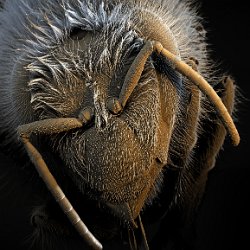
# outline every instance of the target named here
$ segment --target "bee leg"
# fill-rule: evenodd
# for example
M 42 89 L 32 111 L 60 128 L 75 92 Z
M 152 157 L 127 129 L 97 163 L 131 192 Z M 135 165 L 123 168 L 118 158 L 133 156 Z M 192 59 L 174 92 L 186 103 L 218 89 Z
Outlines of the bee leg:
M 219 122 L 220 120 L 217 114 L 211 114 L 211 118 L 205 122 L 209 123 L 210 130 L 205 133 L 207 144 L 206 148 L 204 148 L 202 154 L 197 155 L 197 159 L 204 164 L 205 163 L 208 171 L 213 168 L 215 163 L 215 159 L 218 153 L 224 142 L 227 131 L 223 125 Z M 234 106 L 235 94 L 235 87 L 234 82 L 229 76 L 225 76 L 214 88 L 215 90 L 221 98 L 222 101 L 230 114 L 231 114 Z
M 199 150 L 195 154 L 194 158 L 196 159 L 198 165 L 203 165 L 203 169 L 207 169 L 207 171 L 211 170 L 214 166 L 216 157 L 218 153 L 224 142 L 225 138 L 227 132 L 225 128 L 221 123 L 217 113 L 210 113 L 209 116 L 211 117 L 206 117 L 204 123 L 205 127 L 204 132 L 199 140 L 197 145 L 199 145 Z M 222 79 L 214 88 L 215 90 L 221 98 L 222 101 L 230 114 L 231 114 L 234 106 L 235 94 L 235 88 L 234 81 L 229 77 L 227 76 L 222 78 Z M 206 145 L 203 148 L 202 145 Z M 206 143 L 202 142 L 206 141 Z
M 191 166 L 189 168 L 189 174 L 194 177 L 193 182 L 194 188 L 193 186 L 192 190 L 197 190 L 191 194 L 187 195 L 187 203 L 192 204 L 188 209 L 192 214 L 198 206 L 204 191 L 205 185 L 207 180 L 208 172 L 213 168 L 215 164 L 216 158 L 224 142 L 227 132 L 224 125 L 220 122 L 222 121 L 216 112 L 209 112 L 208 116 L 204 117 L 202 121 L 203 131 L 200 135 L 197 141 L 194 153 L 192 157 L 193 159 Z M 229 77 L 224 77 L 214 88 L 216 92 L 217 92 L 228 111 L 231 115 L 234 105 L 235 93 L 235 88 L 234 81 Z M 191 218 L 191 214 L 187 216 Z M 210 108 L 213 110 L 213 107 Z

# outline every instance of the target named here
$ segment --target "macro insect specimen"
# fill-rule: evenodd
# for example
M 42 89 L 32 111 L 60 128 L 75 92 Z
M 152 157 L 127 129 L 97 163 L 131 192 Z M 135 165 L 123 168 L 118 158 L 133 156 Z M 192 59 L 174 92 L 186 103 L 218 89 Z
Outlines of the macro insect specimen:
M 0 47 L 0 126 L 4 146 L 24 161 L 29 168 L 35 167 L 54 198 L 76 230 L 92 249 L 102 249 L 102 242 L 108 241 L 117 236 L 122 229 L 127 229 L 130 249 L 149 249 L 149 244 L 143 223 L 147 211 L 161 193 L 163 188 L 169 189 L 169 208 L 179 207 L 188 215 L 195 209 L 204 189 L 208 171 L 214 167 L 216 157 L 223 144 L 227 131 L 234 145 L 238 145 L 240 138 L 231 116 L 234 108 L 235 84 L 230 76 L 215 75 L 216 70 L 208 56 L 206 48 L 206 34 L 196 10 L 190 1 L 158 0 L 154 1 L 130 0 L 5 0 L 0 15 L 1 34 Z M 85 212 L 86 208 L 104 219 L 104 224 Z M 135 233 L 139 230 L 142 236 L 140 240 L 136 240 Z M 111 225 L 111 232 L 105 234 L 106 227 Z M 37 211 L 32 218 L 36 221 Z

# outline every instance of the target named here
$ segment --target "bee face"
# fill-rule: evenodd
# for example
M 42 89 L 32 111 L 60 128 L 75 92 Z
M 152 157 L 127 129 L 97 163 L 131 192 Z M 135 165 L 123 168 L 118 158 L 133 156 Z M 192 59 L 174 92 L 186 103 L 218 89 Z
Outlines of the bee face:
M 144 205 L 155 197 L 159 189 L 162 169 L 167 163 L 169 145 L 181 105 L 182 98 L 180 88 L 184 88 L 177 73 L 174 78 L 162 75 L 158 70 L 160 61 L 152 57 L 147 62 L 137 85 L 128 100 L 121 113 L 115 114 L 109 109 L 109 99 L 118 98 L 123 86 L 124 79 L 132 63 L 143 45 L 143 40 L 134 30 L 122 31 L 115 26 L 99 32 L 91 32 L 80 29 L 73 29 L 64 43 L 50 50 L 44 55 L 36 58 L 25 67 L 30 76 L 28 85 L 31 101 L 31 106 L 39 120 L 66 117 L 77 117 L 81 119 L 83 112 L 87 109 L 91 110 L 91 116 L 86 127 L 51 136 L 49 140 L 51 151 L 58 155 L 78 189 L 83 193 L 87 192 L 90 199 L 100 201 L 109 207 L 117 216 L 126 221 L 136 218 Z
M 150 193 L 153 197 L 157 189 L 155 182 L 158 178 L 163 166 L 166 165 L 169 144 L 175 121 L 175 115 L 178 104 L 179 97 L 175 88 L 166 77 L 165 86 L 161 86 L 159 82 L 153 65 L 149 64 L 142 76 L 141 80 L 131 96 L 125 108 L 118 116 L 111 113 L 107 106 L 109 96 L 119 95 L 120 87 L 120 82 L 123 81 L 122 77 L 117 78 L 101 77 L 91 78 L 94 83 L 90 86 L 85 86 L 85 89 L 90 88 L 84 93 L 88 101 L 84 103 L 94 112 L 90 124 L 87 128 L 75 130 L 62 135 L 60 134 L 51 139 L 51 143 L 55 151 L 57 152 L 69 171 L 74 171 L 76 183 L 80 189 L 87 186 L 90 190 L 88 192 L 93 199 L 119 206 L 127 204 L 131 207 L 133 217 L 136 217 L 141 209 Z M 176 99 L 175 103 L 166 102 L 168 98 Z M 168 89 L 168 97 L 163 95 L 163 89 Z M 110 88 L 117 82 L 118 88 L 116 90 Z M 169 133 L 162 133 L 163 129 L 168 129 Z
M 0 128 L 9 136 L 5 144 L 18 149 L 21 157 L 25 153 L 19 142 L 19 136 L 26 146 L 34 144 L 42 155 L 34 158 L 34 148 L 27 150 L 31 161 L 37 167 L 44 159 L 51 170 L 58 176 L 63 187 L 73 187 L 69 192 L 75 200 L 75 205 L 87 203 L 91 208 L 86 210 L 85 219 L 93 207 L 96 213 L 105 218 L 106 214 L 130 226 L 135 224 L 135 220 L 160 192 L 162 183 L 168 188 L 168 167 L 173 167 L 175 172 L 169 198 L 171 205 L 176 204 L 189 209 L 197 194 L 202 190 L 207 170 L 213 168 L 216 156 L 225 138 L 225 129 L 220 125 L 212 102 L 237 144 L 239 137 L 229 114 L 233 110 L 234 86 L 229 78 L 222 83 L 222 102 L 213 89 L 202 76 L 214 83 L 219 78 L 213 75 L 212 64 L 206 53 L 205 33 L 200 24 L 200 20 L 185 2 L 177 1 L 117 1 L 63 0 L 53 1 L 27 0 L 25 1 L 8 1 L 4 10 L 0 14 L 0 24 L 2 29 L 0 43 L 0 70 L 3 74 L 0 78 Z M 64 212 L 69 213 L 73 208 L 68 204 L 61 202 L 64 206 Z M 56 201 L 66 201 L 64 193 Z M 81 221 L 75 216 L 72 223 Z M 119 226 L 112 224 L 119 232 Z M 4 26 L 7 21 L 10 25 Z

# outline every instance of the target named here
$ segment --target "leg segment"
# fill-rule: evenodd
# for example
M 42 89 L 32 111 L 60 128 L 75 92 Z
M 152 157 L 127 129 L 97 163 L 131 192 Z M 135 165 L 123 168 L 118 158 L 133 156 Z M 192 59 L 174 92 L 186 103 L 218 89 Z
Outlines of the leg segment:
M 152 53 L 155 52 L 162 55 L 171 62 L 173 68 L 185 76 L 201 90 L 209 99 L 214 105 L 221 119 L 231 136 L 234 145 L 237 146 L 240 141 L 240 137 L 233 121 L 228 111 L 223 103 L 220 98 L 209 83 L 197 72 L 184 62 L 180 60 L 180 58 L 169 51 L 163 48 L 160 42 L 152 41 L 147 41 L 144 46 L 136 57 L 129 69 L 124 81 L 123 87 L 119 96 L 119 101 L 123 109 L 125 107 L 126 103 L 137 84 L 140 78 L 147 60 Z
M 102 249 L 102 245 L 100 243 L 92 234 L 88 229 L 70 203 L 63 192 L 48 168 L 40 153 L 38 151 L 32 144 L 29 139 L 29 138 L 32 133 L 37 134 L 51 134 L 63 132 L 68 131 L 75 128 L 79 128 L 83 126 L 82 122 L 75 118 L 60 118 L 56 119 L 50 119 L 38 121 L 29 124 L 23 125 L 18 127 L 18 133 L 32 162 L 35 166 L 40 176 L 43 180 L 55 199 L 59 204 L 62 209 L 78 232 L 86 241 L 94 249 Z

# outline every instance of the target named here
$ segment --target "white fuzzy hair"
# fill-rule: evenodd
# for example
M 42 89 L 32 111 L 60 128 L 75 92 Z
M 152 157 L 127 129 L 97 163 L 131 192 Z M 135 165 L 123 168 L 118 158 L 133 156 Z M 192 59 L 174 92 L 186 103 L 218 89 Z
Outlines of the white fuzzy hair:
M 207 59 L 205 38 L 196 30 L 201 20 L 197 15 L 196 9 L 192 5 L 192 1 L 168 0 L 132 0 L 128 1 L 116 0 L 107 1 L 103 0 L 92 1 L 90 0 L 52 0 L 48 1 L 38 0 L 6 0 L 4 9 L 0 14 L 0 73 L 0 95 L 1 117 L 0 128 L 8 130 L 11 134 L 21 124 L 32 120 L 31 115 L 24 110 L 19 109 L 24 107 L 16 103 L 13 96 L 13 90 L 19 88 L 23 91 L 30 91 L 30 85 L 33 83 L 23 82 L 21 86 L 15 86 L 15 81 L 13 81 L 13 72 L 16 64 L 23 60 L 27 65 L 35 59 L 45 64 L 49 65 L 50 62 L 47 53 L 62 44 L 69 35 L 70 30 L 74 27 L 80 27 L 85 30 L 100 30 L 106 28 L 107 32 L 113 27 L 119 27 L 120 33 L 125 34 L 124 41 L 133 39 L 134 35 L 134 29 L 136 25 L 133 14 L 136 9 L 144 10 L 151 13 L 170 29 L 172 33 L 180 53 L 181 57 L 184 61 L 191 57 L 196 58 L 199 62 L 199 70 L 204 77 L 211 77 L 209 64 Z M 117 32 L 111 39 L 112 43 L 103 50 L 104 58 L 109 58 L 109 54 L 117 36 Z M 117 65 L 117 61 L 121 59 L 117 56 L 109 65 Z M 83 65 L 77 65 L 76 58 L 71 58 L 71 62 L 78 68 Z M 32 102 L 37 99 L 35 93 L 29 100 Z M 58 71 L 67 69 L 65 62 L 62 62 L 63 69 L 58 69 Z M 51 92 L 57 91 L 53 86 L 49 86 Z M 93 66 L 91 66 L 91 58 L 89 58 L 89 72 Z M 34 64 L 32 70 L 36 70 Z M 36 87 L 33 81 L 34 88 Z
M 95 126 L 100 130 L 103 122 L 107 122 L 112 115 L 108 111 L 106 105 L 107 97 L 114 80 L 123 80 L 124 75 L 116 78 L 116 74 L 126 71 L 128 67 L 132 62 L 133 57 L 129 58 L 130 53 L 141 48 L 145 40 L 150 39 L 150 35 L 144 30 L 145 26 L 155 22 L 165 29 L 170 32 L 179 57 L 186 62 L 191 58 L 195 58 L 198 62 L 198 72 L 212 83 L 216 83 L 218 79 L 214 74 L 213 64 L 208 57 L 206 38 L 206 33 L 202 27 L 202 20 L 193 1 L 188 0 L 31 0 L 5 0 L 0 14 L 0 132 L 7 134 L 5 144 L 12 146 L 18 142 L 16 130 L 19 125 L 26 124 L 36 120 L 57 117 L 76 117 L 84 106 L 84 93 L 91 93 L 91 103 L 95 110 Z M 155 161 L 154 154 L 158 146 L 158 133 L 159 116 L 155 110 L 160 110 L 160 97 L 154 84 L 158 81 L 156 71 L 160 58 L 151 68 L 152 64 L 147 62 L 138 85 L 152 85 L 151 89 L 144 88 L 139 94 L 143 102 L 139 104 L 130 100 L 130 110 L 123 113 L 124 123 L 117 123 L 113 120 L 110 138 L 95 143 L 96 148 L 105 141 L 112 142 L 112 149 L 116 149 L 115 154 L 106 150 L 104 154 L 99 153 L 100 164 L 85 163 L 94 159 L 97 152 L 93 150 L 86 156 L 85 147 L 86 139 L 82 130 L 70 132 L 65 136 L 57 135 L 51 139 L 53 150 L 59 153 L 65 164 L 72 169 L 73 178 L 81 177 L 78 185 L 82 185 L 82 179 L 86 178 L 88 183 L 98 190 L 100 184 L 105 190 L 116 177 L 113 172 L 119 172 L 115 166 L 119 166 L 121 176 L 130 175 L 128 179 L 132 182 L 143 168 Z M 200 110 L 192 111 L 197 113 L 197 122 L 194 127 L 195 137 L 189 146 L 182 141 L 193 136 L 188 134 L 185 114 L 188 101 L 187 90 L 190 90 L 190 83 L 184 76 L 181 87 L 186 90 L 175 99 L 168 92 L 169 88 L 164 88 L 164 99 L 166 103 L 173 100 L 173 106 L 168 106 L 172 111 L 172 125 L 170 148 L 166 156 L 167 160 L 171 159 L 172 155 L 182 157 L 181 146 L 195 147 L 196 140 L 201 132 L 199 124 L 206 112 L 213 112 L 211 104 L 207 105 L 207 98 L 202 95 Z M 121 124 L 133 129 L 145 152 L 145 159 L 140 158 L 141 162 L 136 162 L 137 152 L 136 144 L 132 145 L 130 149 L 124 151 L 122 147 L 124 140 L 132 141 L 129 133 L 120 130 Z M 192 186 L 193 176 L 184 172 L 184 176 L 179 176 L 176 195 L 189 192 L 188 188 Z M 97 41 L 91 39 L 91 45 L 87 47 L 79 40 L 73 41 L 72 34 L 76 28 L 92 34 L 92 38 L 98 37 Z M 160 173 L 153 187 L 152 198 L 158 192 L 157 188 L 162 180 Z M 192 166 L 192 147 L 183 167 Z M 129 169 L 124 170 L 122 163 L 128 158 L 133 160 Z M 85 173 L 91 173 L 96 170 L 100 171 L 98 182 L 95 175 Z M 122 84 L 117 81 L 114 87 L 120 90 Z M 109 168 L 98 168 L 104 161 Z M 102 77 L 103 81 L 96 81 L 97 77 Z M 178 91 L 178 86 L 172 85 L 173 89 Z M 148 24 L 144 19 L 150 15 Z M 105 179 L 105 169 L 109 178 Z M 103 173 L 105 181 L 100 181 Z M 94 165 L 98 166 L 95 170 L 91 169 Z M 176 73 L 171 69 L 170 75 Z M 115 140 L 120 140 L 117 146 Z

